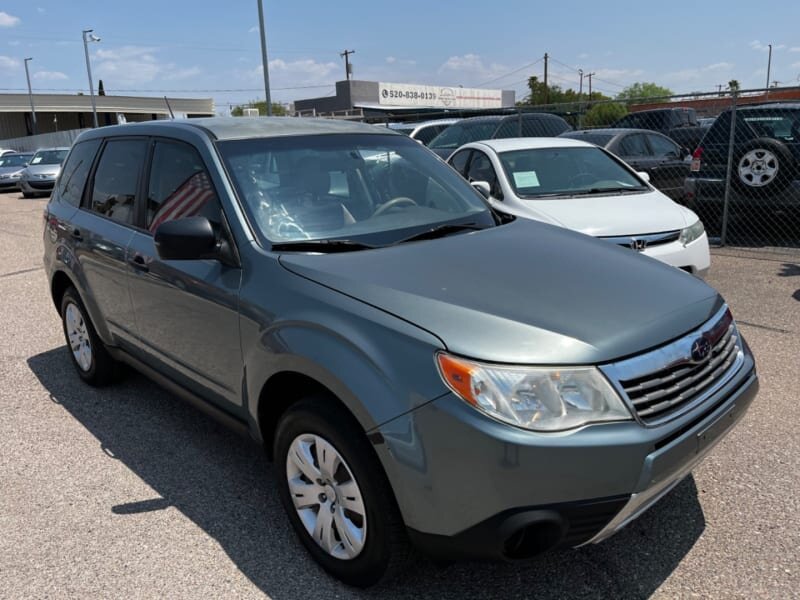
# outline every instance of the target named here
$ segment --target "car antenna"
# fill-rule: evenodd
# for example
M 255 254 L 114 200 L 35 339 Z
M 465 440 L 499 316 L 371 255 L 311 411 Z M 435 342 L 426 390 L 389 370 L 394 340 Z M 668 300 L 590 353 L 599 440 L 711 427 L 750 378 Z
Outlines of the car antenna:
M 167 96 L 164 96 L 164 99 L 170 114 L 171 119 L 173 120 L 175 119 L 174 114 L 172 110 L 168 99 Z

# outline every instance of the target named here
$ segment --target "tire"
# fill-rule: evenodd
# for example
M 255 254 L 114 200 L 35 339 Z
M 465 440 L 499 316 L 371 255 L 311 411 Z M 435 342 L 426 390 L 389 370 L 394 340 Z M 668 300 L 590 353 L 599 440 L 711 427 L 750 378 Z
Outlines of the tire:
M 111 357 L 102 341 L 100 340 L 77 291 L 74 287 L 69 287 L 63 294 L 61 308 L 62 325 L 67 345 L 72 362 L 79 376 L 88 384 L 97 387 L 101 387 L 109 384 L 114 380 L 116 372 L 116 361 Z
M 23 191 L 22 193 L 23 197 L 27 199 L 34 198 L 35 196 L 35 194 L 30 192 L 25 192 Z
M 748 143 L 735 154 L 731 175 L 731 180 L 738 191 L 749 198 L 758 199 L 783 191 L 792 181 L 798 172 L 796 162 L 791 153 L 782 142 L 769 138 L 759 138 Z
M 310 397 L 295 403 L 282 416 L 278 424 L 274 445 L 275 466 L 278 479 L 280 496 L 295 531 L 310 554 L 327 572 L 347 584 L 359 587 L 368 587 L 403 571 L 411 556 L 406 530 L 387 479 L 371 446 L 355 420 L 329 397 Z M 339 461 L 332 477 L 321 464 L 316 454 L 321 451 Z M 331 510 L 331 517 L 322 522 L 319 516 L 323 510 Z M 323 481 L 323 486 L 310 479 L 306 474 Z M 301 460 L 303 468 L 298 468 L 300 453 L 308 460 Z M 342 536 L 340 531 L 348 531 L 348 536 Z M 289 489 L 291 479 L 294 493 Z M 315 538 L 310 531 L 319 532 Z

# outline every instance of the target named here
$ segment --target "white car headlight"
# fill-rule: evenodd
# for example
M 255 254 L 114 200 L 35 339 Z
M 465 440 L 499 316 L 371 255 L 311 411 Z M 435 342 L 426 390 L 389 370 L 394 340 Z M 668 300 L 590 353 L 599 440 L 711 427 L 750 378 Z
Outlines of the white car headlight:
M 699 220 L 692 225 L 681 230 L 679 241 L 685 246 L 701 237 L 704 232 L 704 227 L 701 221 Z
M 437 362 L 443 381 L 461 398 L 479 410 L 498 420 L 533 431 L 550 432 L 569 430 L 591 423 L 628 420 L 633 419 L 629 410 L 602 374 L 595 367 L 549 367 L 503 366 L 482 364 L 439 352 Z

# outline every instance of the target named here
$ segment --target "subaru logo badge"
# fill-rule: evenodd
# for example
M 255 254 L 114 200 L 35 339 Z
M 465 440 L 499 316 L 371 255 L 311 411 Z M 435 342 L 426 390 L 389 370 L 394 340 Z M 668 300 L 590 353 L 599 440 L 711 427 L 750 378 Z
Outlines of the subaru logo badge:
M 636 238 L 631 238 L 630 243 L 630 248 L 636 251 L 640 252 L 644 251 L 647 246 L 647 240 Z
M 692 360 L 697 363 L 700 363 L 708 359 L 711 353 L 711 344 L 707 337 L 700 337 L 693 342 L 690 351 Z

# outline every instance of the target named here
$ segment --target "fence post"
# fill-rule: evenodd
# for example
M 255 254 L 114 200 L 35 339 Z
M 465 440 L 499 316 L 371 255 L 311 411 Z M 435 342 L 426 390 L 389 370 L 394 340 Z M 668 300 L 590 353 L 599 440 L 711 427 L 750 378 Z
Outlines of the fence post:
M 720 245 L 725 247 L 726 243 L 727 229 L 729 214 L 729 208 L 733 162 L 734 147 L 736 120 L 736 110 L 738 93 L 734 90 L 732 93 L 731 118 L 731 122 L 729 134 L 729 144 L 727 162 L 725 187 L 723 205 L 723 209 L 721 233 Z

